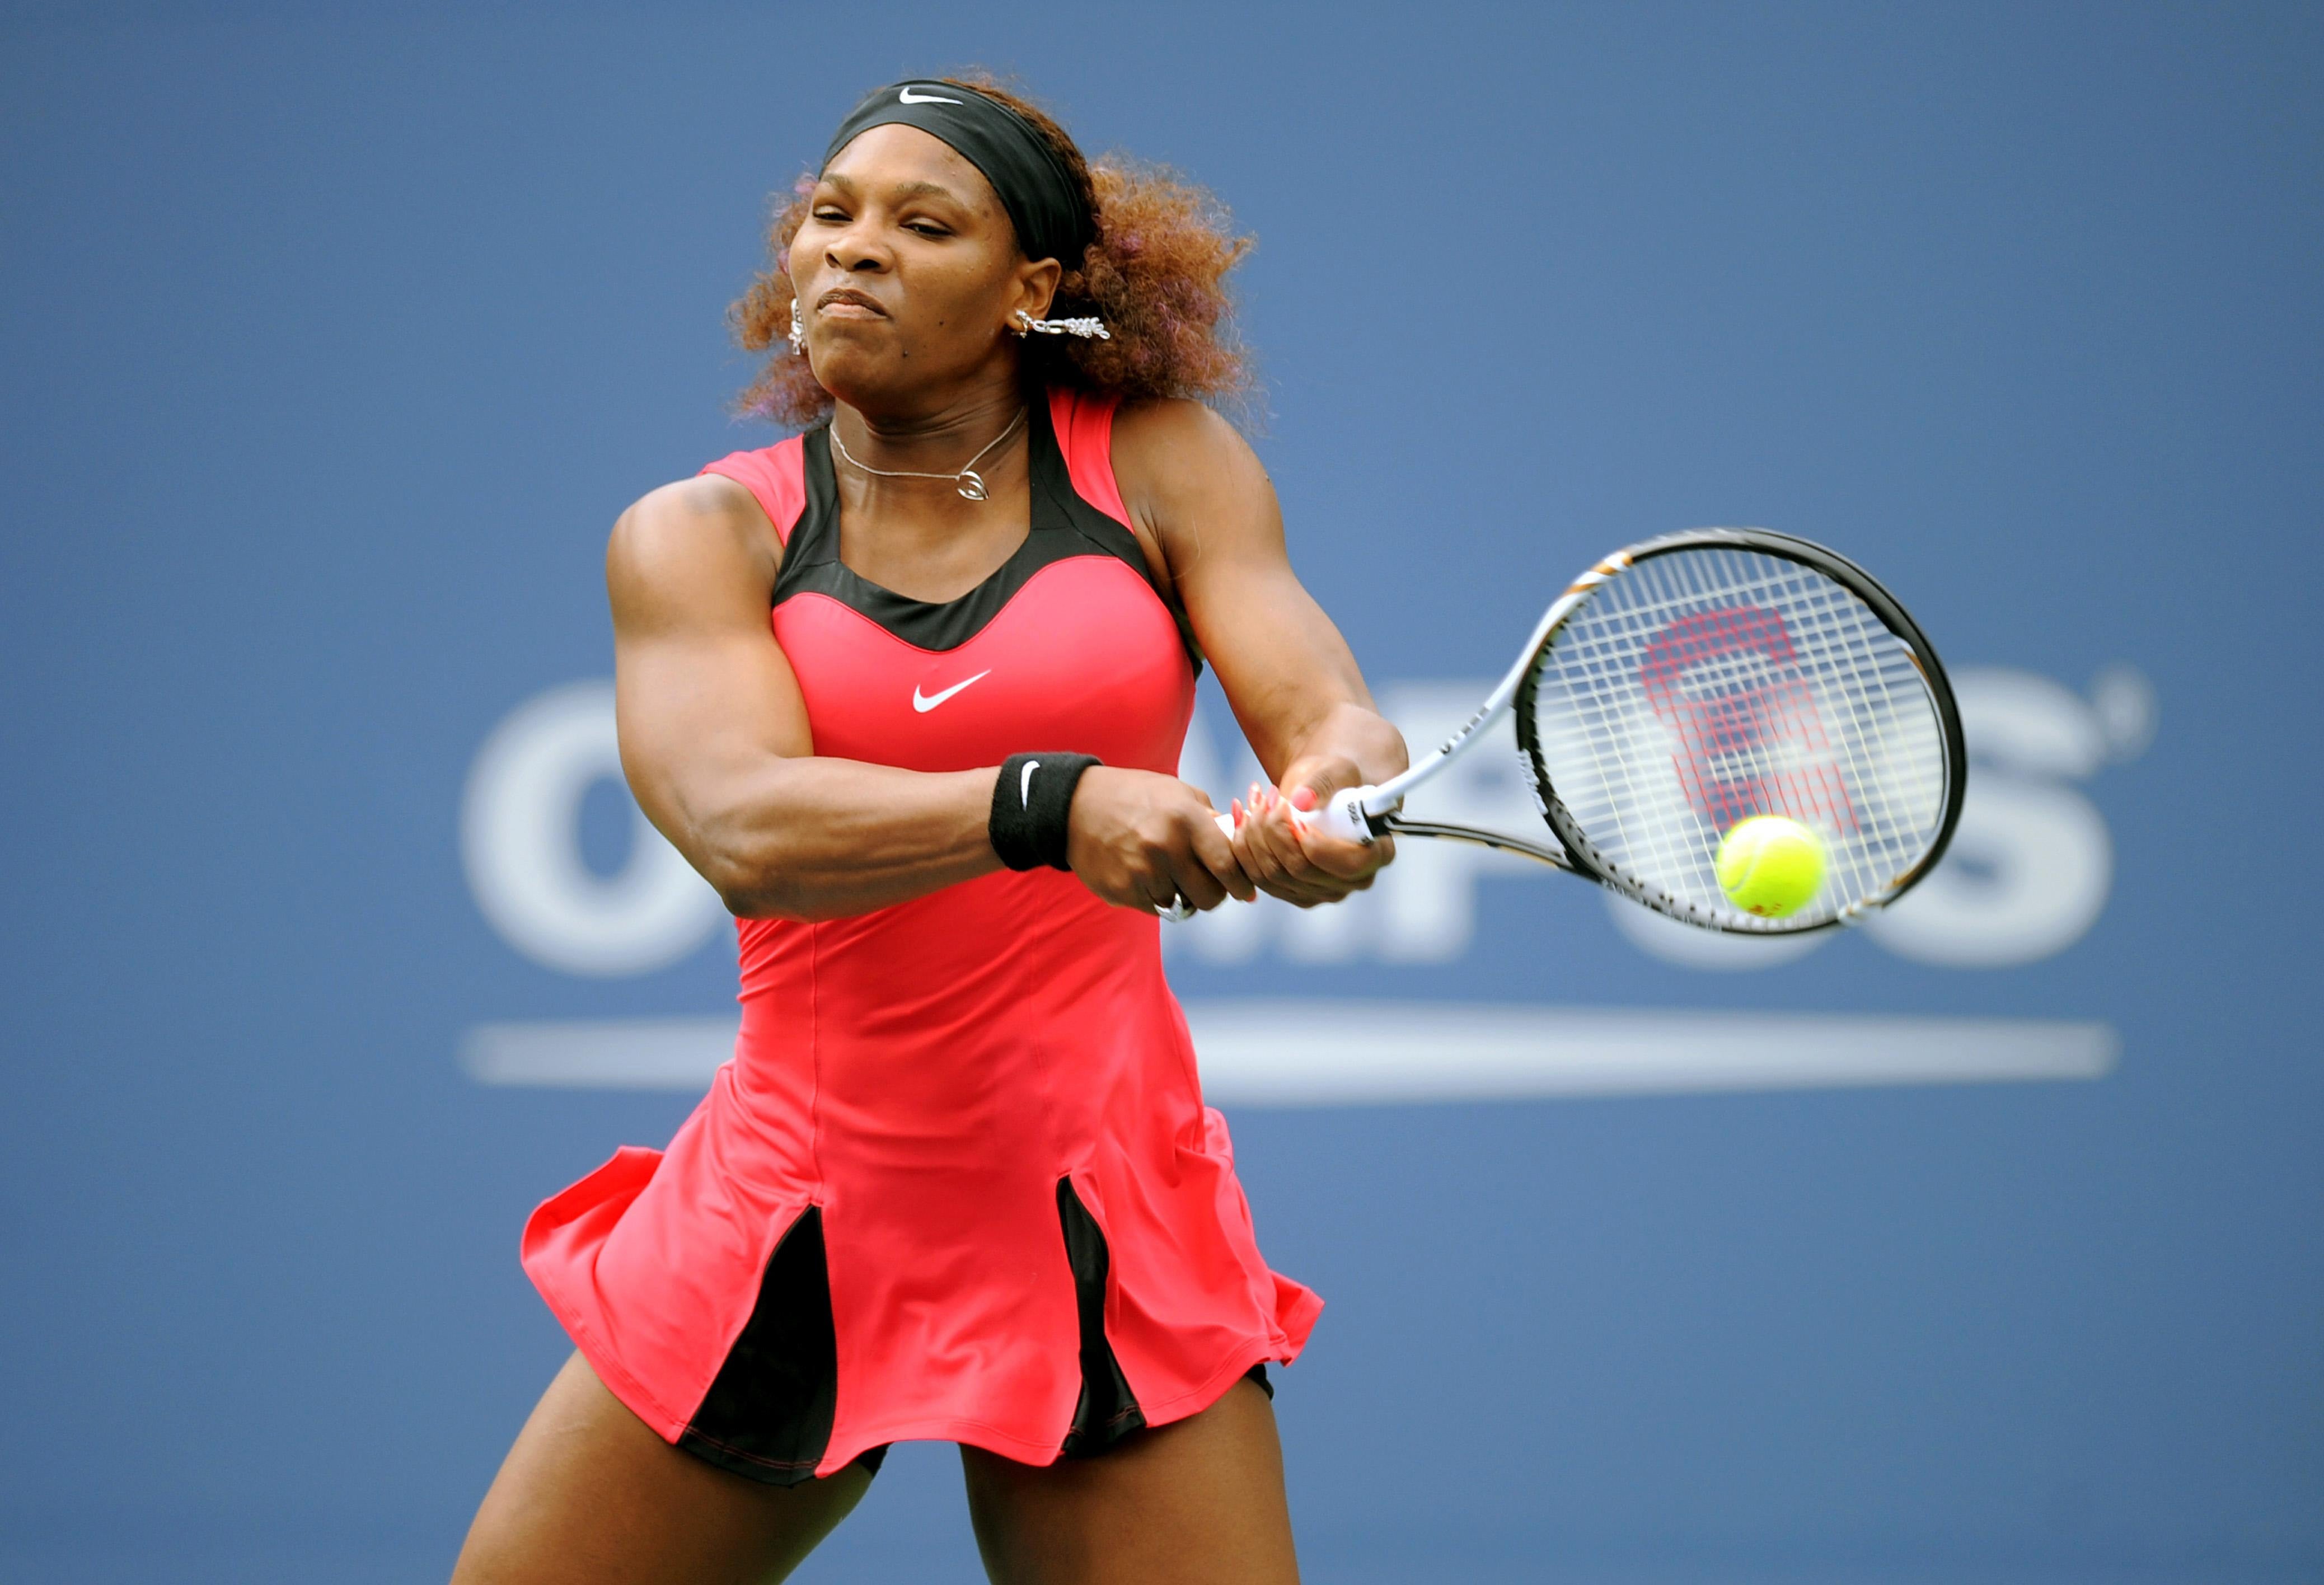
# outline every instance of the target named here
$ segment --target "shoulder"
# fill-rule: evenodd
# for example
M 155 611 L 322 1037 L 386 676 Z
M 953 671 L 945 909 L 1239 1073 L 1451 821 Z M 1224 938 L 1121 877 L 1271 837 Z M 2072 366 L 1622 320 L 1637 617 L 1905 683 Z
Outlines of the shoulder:
M 780 564 L 782 545 L 752 490 L 731 477 L 706 474 L 660 486 L 636 501 L 617 518 L 607 544 L 607 579 L 617 606 L 653 602 L 657 595 L 684 595 L 708 588 L 742 586 L 763 596 L 772 586 Z
M 1220 504 L 1222 500 L 1271 496 L 1271 483 L 1249 441 L 1231 423 L 1206 405 L 1191 400 L 1169 399 L 1124 403 L 1114 418 L 1113 462 L 1125 502 L 1158 529 L 1179 511 Z
M 1183 399 L 1161 399 L 1125 402 L 1116 411 L 1113 422 L 1113 446 L 1117 469 L 1129 465 L 1174 465 L 1183 463 L 1257 462 L 1248 440 L 1225 419 L 1203 402 Z
M 706 474 L 662 485 L 641 497 L 619 515 L 612 533 L 611 554 L 645 563 L 687 558 L 704 551 L 779 549 L 770 525 L 752 493 L 742 484 L 721 475 Z
M 1124 502 L 1139 526 L 1156 535 L 1175 566 L 1180 564 L 1177 541 L 1185 535 L 1232 534 L 1236 523 L 1272 521 L 1276 511 L 1272 483 L 1249 441 L 1231 422 L 1201 402 L 1185 400 L 1154 400 L 1124 404 L 1114 419 L 1113 464 Z

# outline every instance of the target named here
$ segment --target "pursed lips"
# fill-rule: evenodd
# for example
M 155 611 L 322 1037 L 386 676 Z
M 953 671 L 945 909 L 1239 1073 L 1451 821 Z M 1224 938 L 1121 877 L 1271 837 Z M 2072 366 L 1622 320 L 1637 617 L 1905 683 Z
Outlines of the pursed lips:
M 837 310 L 855 309 L 862 313 L 882 318 L 889 317 L 886 309 L 877 300 L 860 291 L 841 288 L 826 291 L 816 299 L 818 311 L 828 314 Z M 843 313 L 840 317 L 856 317 Z

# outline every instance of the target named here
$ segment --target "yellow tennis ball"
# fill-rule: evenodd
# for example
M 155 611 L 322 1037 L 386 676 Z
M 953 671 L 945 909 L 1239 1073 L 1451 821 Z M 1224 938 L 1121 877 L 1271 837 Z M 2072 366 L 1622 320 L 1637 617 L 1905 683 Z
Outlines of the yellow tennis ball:
M 1716 875 L 1723 890 L 1738 908 L 1756 916 L 1782 918 L 1796 912 L 1816 896 L 1823 882 L 1825 865 L 1822 845 L 1813 832 L 1798 821 L 1777 816 L 1756 816 L 1739 822 L 1724 837 L 1715 859 Z

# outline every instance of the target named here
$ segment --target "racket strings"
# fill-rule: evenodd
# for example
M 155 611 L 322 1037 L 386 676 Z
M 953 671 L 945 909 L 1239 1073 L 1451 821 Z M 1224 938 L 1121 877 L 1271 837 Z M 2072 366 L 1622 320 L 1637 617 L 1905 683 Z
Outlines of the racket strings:
M 1760 566 L 1738 567 L 1733 551 L 1683 558 L 1690 565 L 1655 569 L 1682 596 L 1644 600 L 1620 626 L 1635 630 L 1664 607 L 1662 634 L 1648 644 L 1668 647 L 1673 631 L 1687 633 L 1692 698 L 1651 697 L 1656 720 L 1678 738 L 1673 757 L 1691 811 L 1715 833 L 1752 813 L 1784 813 L 1821 828 L 1841 860 L 1912 834 L 1898 830 L 1891 776 L 1869 773 L 1863 755 L 1845 765 L 1840 747 L 1879 742 L 1881 722 L 1894 714 L 1894 688 L 1876 649 L 1894 644 L 1875 617 L 1840 586 L 1793 562 L 1753 558 Z M 1825 706 L 1840 705 L 1847 714 L 1837 733 L 1825 731 Z M 1858 803 L 1871 827 L 1869 843 L 1829 840 L 1867 827 Z M 1699 608 L 1684 615 L 1668 611 L 1679 602 Z M 1811 678 L 1842 683 L 1816 690 Z
M 1590 849 L 1623 883 L 1728 927 L 1787 929 L 1827 921 L 1853 905 L 1884 896 L 1932 847 L 1941 818 L 1947 769 L 1943 730 L 1927 684 L 1908 646 L 1845 585 L 1805 565 L 1757 551 L 1707 546 L 1643 558 L 1601 586 L 1568 618 L 1536 662 L 1532 733 L 1556 797 Z M 1756 814 L 1783 814 L 1814 828 L 1824 843 L 1827 871 L 1823 892 L 1798 916 L 1764 923 L 1733 907 L 1718 886 L 1714 865 L 1720 842 L 1738 820 Z

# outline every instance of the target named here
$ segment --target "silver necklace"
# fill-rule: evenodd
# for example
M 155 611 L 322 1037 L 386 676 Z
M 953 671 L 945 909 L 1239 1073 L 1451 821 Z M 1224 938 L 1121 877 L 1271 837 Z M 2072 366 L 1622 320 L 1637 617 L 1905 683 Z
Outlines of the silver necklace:
M 1019 411 L 996 438 L 971 458 L 968 464 L 954 474 L 880 469 L 866 465 L 849 453 L 838 433 L 835 420 L 828 431 L 832 444 L 844 459 L 862 473 L 881 477 L 940 479 L 954 483 L 958 494 L 968 500 L 981 502 L 988 499 L 988 489 L 982 477 L 975 471 L 975 465 L 1010 438 L 1023 419 L 1028 410 L 1020 407 Z

